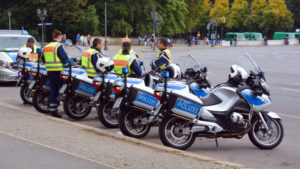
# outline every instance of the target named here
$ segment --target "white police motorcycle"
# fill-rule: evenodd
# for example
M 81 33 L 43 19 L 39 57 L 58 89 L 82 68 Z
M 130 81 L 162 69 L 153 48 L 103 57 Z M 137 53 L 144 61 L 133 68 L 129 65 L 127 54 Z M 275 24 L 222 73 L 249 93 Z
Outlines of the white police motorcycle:
M 167 146 L 180 149 L 186 149 L 192 145 L 196 137 L 219 138 L 242 138 L 246 133 L 254 145 L 262 149 L 270 149 L 274 148 L 280 144 L 283 138 L 284 132 L 280 117 L 274 112 L 265 111 L 265 109 L 271 106 L 272 102 L 270 96 L 269 88 L 265 80 L 264 74 L 251 57 L 247 53 L 246 55 L 257 71 L 255 74 L 253 71 L 248 72 L 242 67 L 235 65 L 231 66 L 231 73 L 228 82 L 216 86 L 208 97 L 205 106 L 201 99 L 190 93 L 178 91 L 173 91 L 169 94 L 165 94 L 163 105 L 160 111 L 166 116 L 162 121 L 159 127 L 159 133 L 162 143 Z

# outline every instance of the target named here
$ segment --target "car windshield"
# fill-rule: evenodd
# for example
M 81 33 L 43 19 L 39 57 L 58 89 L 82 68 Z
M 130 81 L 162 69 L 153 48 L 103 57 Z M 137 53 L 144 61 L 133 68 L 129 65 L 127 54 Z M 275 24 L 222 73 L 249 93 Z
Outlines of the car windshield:
M 6 42 L 4 43 L 0 43 L 0 51 L 15 51 L 19 49 L 19 48 L 27 43 L 28 37 L 0 37 L 0 42 Z M 35 40 L 35 45 L 37 45 L 37 43 Z

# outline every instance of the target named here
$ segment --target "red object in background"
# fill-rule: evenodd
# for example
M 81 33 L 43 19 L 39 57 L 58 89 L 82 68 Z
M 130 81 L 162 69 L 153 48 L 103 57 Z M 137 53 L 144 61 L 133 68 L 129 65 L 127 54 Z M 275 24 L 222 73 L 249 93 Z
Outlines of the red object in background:
M 173 43 L 171 41 L 170 46 L 171 47 L 173 47 Z
M 197 37 L 200 37 L 202 35 L 199 33 L 198 32 Z

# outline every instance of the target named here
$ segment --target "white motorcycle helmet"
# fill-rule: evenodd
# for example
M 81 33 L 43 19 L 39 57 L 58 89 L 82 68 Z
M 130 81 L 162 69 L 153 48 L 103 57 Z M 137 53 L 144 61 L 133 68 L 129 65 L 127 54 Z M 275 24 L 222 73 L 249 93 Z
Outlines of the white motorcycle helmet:
M 231 68 L 230 78 L 234 78 L 238 75 L 240 75 L 243 80 L 246 80 L 249 76 L 248 72 L 242 67 L 238 65 L 232 65 Z
M 27 59 L 29 58 L 28 53 L 29 55 L 32 51 L 32 49 L 27 47 L 22 47 L 24 48 L 20 48 L 18 52 L 18 55 L 20 58 Z
M 103 58 L 99 58 L 96 64 L 96 66 L 101 72 L 105 73 L 110 72 L 113 68 L 114 67 L 112 59 L 111 59 L 108 57 L 101 57 Z
M 171 64 L 169 64 L 166 68 L 167 71 L 169 71 L 170 78 L 181 78 L 181 74 L 180 67 L 177 65 L 173 63 Z

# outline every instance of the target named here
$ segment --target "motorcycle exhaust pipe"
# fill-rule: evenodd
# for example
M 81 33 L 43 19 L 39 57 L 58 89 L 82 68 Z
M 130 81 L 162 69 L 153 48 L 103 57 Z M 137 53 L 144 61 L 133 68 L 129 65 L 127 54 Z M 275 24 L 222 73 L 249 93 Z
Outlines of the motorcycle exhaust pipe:
M 224 130 L 223 129 L 223 128 L 216 123 L 212 122 L 202 121 L 203 120 L 194 119 L 192 122 L 197 126 L 192 127 L 192 131 L 194 127 L 196 130 L 198 127 L 199 126 L 205 126 L 207 127 L 209 132 L 214 133 L 218 133 Z

